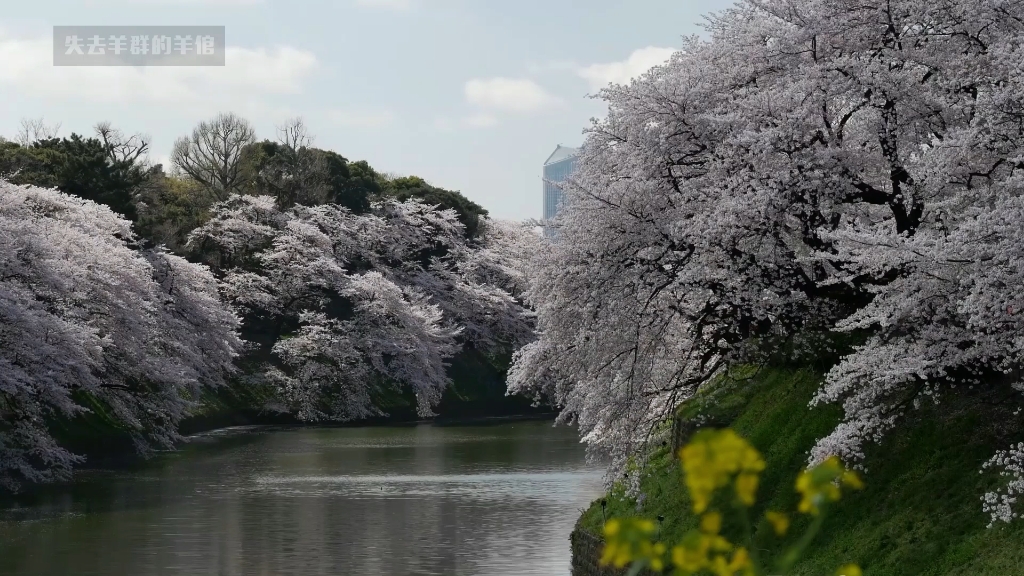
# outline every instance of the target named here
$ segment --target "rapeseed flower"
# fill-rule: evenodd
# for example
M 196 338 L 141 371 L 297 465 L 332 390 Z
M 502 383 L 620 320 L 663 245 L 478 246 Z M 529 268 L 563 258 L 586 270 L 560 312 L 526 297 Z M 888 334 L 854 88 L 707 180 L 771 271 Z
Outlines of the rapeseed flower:
M 728 429 L 719 431 L 710 430 L 698 432 L 687 446 L 681 449 L 680 456 L 685 474 L 685 481 L 691 496 L 694 512 L 700 514 L 706 511 L 715 492 L 729 484 L 737 475 L 735 487 L 737 497 L 744 505 L 751 506 L 755 500 L 759 473 L 764 470 L 765 463 L 759 452 L 745 440 L 733 431 Z
M 754 573 L 753 566 L 749 554 L 745 548 L 738 548 L 733 554 L 731 559 L 727 561 L 725 556 L 716 556 L 709 565 L 709 570 L 717 576 L 752 576 Z
M 746 551 L 738 558 L 734 552 L 733 560 L 727 561 L 725 556 L 735 548 L 728 540 L 718 535 L 717 531 L 721 525 L 721 516 L 716 513 L 711 513 L 702 518 L 700 531 L 689 533 L 682 543 L 672 548 L 672 561 L 676 568 L 684 574 L 693 574 L 705 570 L 715 571 L 715 567 L 739 565 L 741 559 L 746 557 Z
M 606 522 L 604 528 L 604 534 L 606 542 L 600 561 L 602 565 L 610 564 L 618 568 L 623 568 L 631 563 L 639 560 L 646 561 L 651 568 L 660 571 L 664 566 L 664 557 L 668 549 L 663 543 L 651 541 L 651 537 L 654 533 L 656 528 L 653 521 L 640 518 L 632 518 L 624 520 L 612 519 Z
M 689 532 L 680 543 L 669 550 L 664 543 L 653 541 L 657 526 L 652 520 L 640 518 L 610 519 L 604 526 L 605 546 L 601 560 L 602 565 L 610 564 L 621 569 L 631 564 L 645 566 L 655 572 L 664 572 L 671 562 L 677 573 L 688 576 L 711 573 L 715 576 L 755 576 L 762 573 L 760 565 L 745 547 L 736 545 L 722 536 L 723 516 L 721 512 L 709 508 L 716 491 L 730 486 L 734 489 L 737 502 L 748 508 L 755 503 L 760 475 L 766 465 L 760 453 L 733 430 L 701 431 L 679 453 L 694 511 L 699 517 L 698 528 Z M 796 488 L 802 497 L 798 507 L 800 512 L 819 515 L 823 504 L 841 499 L 841 488 L 862 489 L 864 484 L 855 472 L 846 470 L 838 458 L 832 457 L 813 468 L 802 471 L 796 481 Z M 779 511 L 767 511 L 764 518 L 778 536 L 785 536 L 790 526 L 790 517 Z M 839 569 L 835 576 L 863 576 L 860 567 L 850 564 Z M 781 569 L 788 572 L 791 562 Z M 746 510 L 741 508 L 738 512 L 746 515 Z
M 720 533 L 722 522 L 722 515 L 718 512 L 708 512 L 702 516 L 700 523 L 700 531 L 705 534 L 713 535 Z
M 768 511 L 765 515 L 766 519 L 772 527 L 775 533 L 779 536 L 785 535 L 788 530 L 790 522 L 789 517 L 785 514 L 774 511 Z
M 802 513 L 818 515 L 823 504 L 840 500 L 841 494 L 840 486 L 845 486 L 855 489 L 863 489 L 863 483 L 856 473 L 845 469 L 840 460 L 833 455 L 814 468 L 803 471 L 798 477 L 796 483 L 796 489 L 802 496 L 798 509 Z

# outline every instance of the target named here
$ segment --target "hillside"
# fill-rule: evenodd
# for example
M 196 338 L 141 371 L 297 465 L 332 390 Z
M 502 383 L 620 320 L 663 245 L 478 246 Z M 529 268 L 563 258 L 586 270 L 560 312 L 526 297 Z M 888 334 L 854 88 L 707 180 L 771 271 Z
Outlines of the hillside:
M 1024 523 L 986 528 L 989 519 L 981 510 L 980 496 L 998 481 L 994 474 L 979 474 L 980 467 L 997 449 L 1021 439 L 1021 427 L 1010 430 L 1000 422 L 1016 421 L 1009 406 L 986 403 L 982 394 L 967 393 L 943 403 L 941 412 L 930 404 L 910 413 L 909 423 L 867 453 L 866 490 L 846 497 L 835 508 L 824 528 L 794 573 L 812 575 L 831 574 L 837 566 L 847 562 L 859 563 L 869 576 L 955 575 L 994 576 L 1024 574 Z M 680 417 L 692 419 L 701 416 L 731 427 L 750 440 L 763 454 L 767 462 L 755 515 L 767 509 L 793 510 L 797 500 L 792 485 L 814 441 L 831 430 L 841 415 L 836 407 L 808 409 L 808 403 L 820 381 L 820 373 L 772 368 L 740 382 L 722 383 L 682 406 Z M 663 446 L 654 456 L 650 472 L 640 481 L 646 498 L 638 513 L 648 517 L 665 516 L 662 531 L 665 541 L 673 542 L 696 524 L 682 485 L 678 463 Z M 633 515 L 635 503 L 624 496 L 620 485 L 607 498 L 607 517 Z M 582 515 L 577 528 L 597 532 L 601 524 L 601 508 L 597 501 Z M 758 541 L 765 541 L 769 558 L 785 545 L 758 533 Z M 803 526 L 795 525 L 790 535 L 801 533 Z

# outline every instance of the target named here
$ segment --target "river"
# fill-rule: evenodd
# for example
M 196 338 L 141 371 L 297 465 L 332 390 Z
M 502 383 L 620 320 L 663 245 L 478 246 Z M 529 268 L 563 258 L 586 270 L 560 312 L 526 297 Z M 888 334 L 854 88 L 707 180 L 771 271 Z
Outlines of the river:
M 36 576 L 236 576 L 323 575 L 410 576 L 414 575 L 489 576 L 567 575 L 569 571 L 569 534 L 580 511 L 601 493 L 601 470 L 586 464 L 575 430 L 547 422 L 517 422 L 480 426 L 434 426 L 228 430 L 199 436 L 176 452 L 164 454 L 130 470 L 83 472 L 67 487 L 47 489 L 22 502 L 0 510 L 0 575 Z

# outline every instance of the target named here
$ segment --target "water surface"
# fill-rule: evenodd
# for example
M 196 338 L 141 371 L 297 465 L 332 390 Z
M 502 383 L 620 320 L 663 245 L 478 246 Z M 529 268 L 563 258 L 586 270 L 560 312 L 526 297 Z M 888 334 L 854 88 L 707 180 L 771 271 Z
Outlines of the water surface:
M 580 510 L 601 493 L 601 470 L 586 464 L 575 430 L 542 422 L 516 422 L 490 426 L 341 428 L 239 431 L 202 436 L 176 453 L 164 455 L 134 470 L 85 472 L 69 487 L 47 491 L 22 504 L 0 510 L 0 575 L 190 576 L 335 575 L 400 576 L 410 575 L 493 576 L 568 575 L 569 533 Z

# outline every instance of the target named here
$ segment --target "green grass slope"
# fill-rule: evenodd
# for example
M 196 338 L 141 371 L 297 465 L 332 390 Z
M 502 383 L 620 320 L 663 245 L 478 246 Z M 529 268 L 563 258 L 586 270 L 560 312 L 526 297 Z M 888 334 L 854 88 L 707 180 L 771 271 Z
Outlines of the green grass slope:
M 994 576 L 1024 575 L 1024 521 L 987 529 L 988 517 L 981 510 L 980 496 L 999 482 L 995 474 L 978 472 L 981 466 L 995 451 L 1021 439 L 1020 426 L 1007 427 L 1013 421 L 1012 406 L 987 404 L 981 394 L 949 396 L 940 406 L 928 405 L 910 413 L 904 427 L 867 452 L 866 490 L 848 495 L 832 509 L 824 528 L 795 570 L 797 574 L 830 575 L 845 562 L 859 563 L 867 576 L 947 575 Z M 693 399 L 680 410 L 686 418 L 702 416 L 727 424 L 756 445 L 767 461 L 754 514 L 757 519 L 767 509 L 794 511 L 798 500 L 792 486 L 812 444 L 838 422 L 841 413 L 834 407 L 808 409 L 808 402 L 822 379 L 818 372 L 766 369 L 741 382 L 724 382 Z M 607 497 L 606 517 L 640 515 L 652 518 L 663 515 L 662 535 L 665 542 L 675 542 L 695 524 L 678 465 L 665 446 L 653 454 L 652 463 L 640 482 L 646 496 L 639 510 L 617 485 Z M 768 560 L 786 545 L 764 528 L 754 538 Z M 602 522 L 602 509 L 597 501 L 581 516 L 578 526 L 598 533 Z M 807 519 L 799 519 L 790 530 L 790 539 L 802 533 Z

